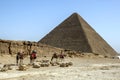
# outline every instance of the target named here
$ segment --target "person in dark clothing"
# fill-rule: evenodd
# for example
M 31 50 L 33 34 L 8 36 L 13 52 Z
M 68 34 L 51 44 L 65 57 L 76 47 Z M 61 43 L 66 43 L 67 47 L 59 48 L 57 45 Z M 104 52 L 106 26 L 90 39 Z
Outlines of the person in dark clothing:
M 58 56 L 56 52 L 52 55 L 51 61 L 53 61 L 54 57 L 55 58 L 57 62 Z
M 24 53 L 23 55 L 24 52 L 20 51 L 22 52 L 18 52 L 16 56 L 16 64 L 18 65 L 22 65 L 23 63 L 23 57 Z

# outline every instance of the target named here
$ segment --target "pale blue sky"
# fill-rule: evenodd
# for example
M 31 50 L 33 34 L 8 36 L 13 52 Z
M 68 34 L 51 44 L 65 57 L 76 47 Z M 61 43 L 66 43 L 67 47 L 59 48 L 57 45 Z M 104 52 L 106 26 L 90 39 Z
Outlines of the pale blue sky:
M 120 32 L 120 0 L 0 0 L 0 39 L 13 40 L 21 40 L 38 41 L 64 20 L 69 17 L 72 13 L 76 12 L 82 16 L 103 38 L 118 52 L 120 52 L 120 36 L 119 38 Z

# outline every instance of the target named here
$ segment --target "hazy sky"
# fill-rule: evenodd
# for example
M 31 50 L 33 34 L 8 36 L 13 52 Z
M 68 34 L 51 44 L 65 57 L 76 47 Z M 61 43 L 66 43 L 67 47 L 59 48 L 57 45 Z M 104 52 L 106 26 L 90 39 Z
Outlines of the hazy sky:
M 67 18 L 73 13 L 76 12 L 84 18 L 92 27 L 94 29 L 118 52 L 120 52 L 120 36 L 119 38 L 120 32 L 120 0 L 0 0 L 0 39 L 13 40 L 21 40 L 38 41 L 48 33 L 54 28 Z

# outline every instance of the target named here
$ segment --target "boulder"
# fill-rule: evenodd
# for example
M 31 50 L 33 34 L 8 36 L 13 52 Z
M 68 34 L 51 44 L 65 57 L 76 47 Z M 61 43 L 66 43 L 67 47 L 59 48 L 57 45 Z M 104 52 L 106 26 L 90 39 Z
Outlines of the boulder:
M 20 71 L 26 71 L 28 69 L 26 65 L 20 65 L 19 68 Z
M 69 63 L 60 63 L 60 67 L 68 67 L 73 65 L 73 63 L 71 62 L 67 62 Z
M 33 63 L 33 68 L 40 68 L 40 67 L 39 63 Z
M 62 63 L 61 62 L 60 67 L 69 67 L 65 65 L 67 64 L 66 63 Z
M 40 63 L 41 67 L 49 67 L 49 63 L 41 63 L 41 65 Z
M 68 62 L 68 65 L 71 66 L 74 64 L 72 62 Z
M 4 71 L 12 70 L 11 66 L 9 64 L 5 64 L 3 67 L 2 69 L 1 67 L 1 72 L 6 72 Z

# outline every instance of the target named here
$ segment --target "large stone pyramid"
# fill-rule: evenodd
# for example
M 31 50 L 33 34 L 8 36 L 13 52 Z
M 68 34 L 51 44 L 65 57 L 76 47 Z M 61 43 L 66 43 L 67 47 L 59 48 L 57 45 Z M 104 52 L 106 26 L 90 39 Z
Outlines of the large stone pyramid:
M 78 51 L 86 52 L 95 53 L 107 56 L 115 56 L 117 54 L 115 50 L 98 34 L 82 17 L 76 13 L 74 13 L 59 25 L 43 38 L 39 41 L 41 43 L 57 47 L 67 49 Z

